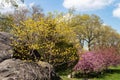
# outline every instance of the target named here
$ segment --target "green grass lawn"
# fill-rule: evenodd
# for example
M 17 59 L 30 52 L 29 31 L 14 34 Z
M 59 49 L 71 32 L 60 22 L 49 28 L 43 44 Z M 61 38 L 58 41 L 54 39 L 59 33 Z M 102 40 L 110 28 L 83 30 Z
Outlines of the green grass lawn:
M 100 78 L 94 77 L 89 79 L 92 80 L 120 80 L 120 66 L 118 67 L 114 67 L 110 68 L 107 72 L 100 76 L 98 77 Z M 82 80 L 82 78 L 67 78 L 67 74 L 70 72 L 68 71 L 62 73 L 61 71 L 60 75 L 63 80 Z

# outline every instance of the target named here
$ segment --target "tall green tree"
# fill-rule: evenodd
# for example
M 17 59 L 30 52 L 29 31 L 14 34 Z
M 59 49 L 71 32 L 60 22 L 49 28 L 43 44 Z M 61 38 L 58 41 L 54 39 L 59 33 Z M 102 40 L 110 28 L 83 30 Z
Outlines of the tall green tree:
M 115 30 L 109 26 L 105 25 L 103 25 L 101 31 L 101 33 L 102 35 L 94 41 L 97 43 L 94 45 L 107 48 L 108 47 L 113 47 L 117 49 L 119 49 L 119 47 L 118 47 L 120 43 L 120 34 L 115 31 L 117 30 Z
M 82 15 L 76 15 L 72 18 L 70 26 L 71 24 L 72 28 L 73 26 L 75 31 L 76 32 L 80 42 L 80 43 L 83 48 L 86 44 L 88 48 L 88 50 L 91 50 L 92 45 L 94 44 L 94 40 L 100 36 L 101 34 L 100 35 L 101 31 L 100 32 L 101 29 L 102 21 L 98 16 L 94 15 L 89 15 L 86 14 Z
M 0 21 L 0 31 L 10 32 L 11 28 L 12 28 L 12 24 L 14 24 L 12 16 L 6 15 L 1 15 L 0 18 L 1 16 Z

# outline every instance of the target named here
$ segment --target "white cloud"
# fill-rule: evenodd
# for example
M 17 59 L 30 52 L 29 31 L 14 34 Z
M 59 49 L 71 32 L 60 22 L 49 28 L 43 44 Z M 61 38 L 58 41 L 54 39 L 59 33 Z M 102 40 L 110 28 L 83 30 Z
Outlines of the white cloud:
M 64 7 L 68 9 L 73 8 L 80 11 L 86 11 L 93 10 L 100 9 L 111 4 L 114 0 L 64 0 L 63 5 Z
M 113 16 L 116 17 L 120 18 L 120 3 L 116 6 L 118 7 L 114 10 L 113 11 Z
M 34 6 L 36 4 L 33 2 L 29 4 L 29 6 L 30 8 Z

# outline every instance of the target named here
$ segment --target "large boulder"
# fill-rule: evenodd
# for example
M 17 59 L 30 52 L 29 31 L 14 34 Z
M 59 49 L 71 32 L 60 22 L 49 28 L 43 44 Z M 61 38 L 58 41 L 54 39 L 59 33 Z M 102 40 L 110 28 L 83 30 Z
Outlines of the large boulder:
M 60 80 L 60 79 L 56 74 L 53 69 L 50 65 L 45 66 L 47 67 L 42 67 L 42 66 L 37 64 L 34 62 L 26 62 L 26 61 L 24 62 L 20 60 L 16 59 L 17 60 L 11 59 L 7 59 L 0 63 L 0 80 Z
M 23 61 L 21 60 L 12 58 L 12 56 L 13 52 L 11 47 L 10 45 L 11 41 L 10 39 L 11 35 L 7 33 L 3 32 L 0 32 L 0 80 L 60 80 L 60 78 L 55 72 L 52 66 L 53 65 L 47 64 L 49 63 L 40 61 L 36 63 L 36 62 Z
M 10 38 L 13 36 L 8 33 L 4 32 L 0 32 L 0 62 L 4 61 L 2 60 L 10 59 L 12 56 L 13 51 L 12 50 L 11 45 L 10 47 L 11 42 Z

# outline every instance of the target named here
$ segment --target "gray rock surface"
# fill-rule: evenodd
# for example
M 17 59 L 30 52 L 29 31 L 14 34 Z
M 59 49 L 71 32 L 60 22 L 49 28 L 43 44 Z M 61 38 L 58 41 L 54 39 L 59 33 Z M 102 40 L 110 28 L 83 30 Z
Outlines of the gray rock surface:
M 43 67 L 33 62 L 24 62 L 20 60 L 7 59 L 0 63 L 0 80 L 59 80 L 59 77 L 55 74 L 54 70 L 50 67 L 50 68 L 49 70 L 49 66 L 45 67 Z
M 0 32 L 0 80 L 60 80 L 60 77 L 55 73 L 53 68 L 52 65 L 49 64 L 45 62 L 39 61 L 41 62 L 36 63 L 34 62 L 22 61 L 18 59 L 14 59 L 12 58 L 12 54 L 13 52 L 11 47 L 10 44 L 11 41 L 10 40 L 11 35 L 7 33 L 3 32 Z
M 10 59 L 12 55 L 12 49 L 10 45 L 11 41 L 10 38 L 13 36 L 8 33 L 4 32 L 0 32 L 0 62 L 1 62 L 6 59 Z

